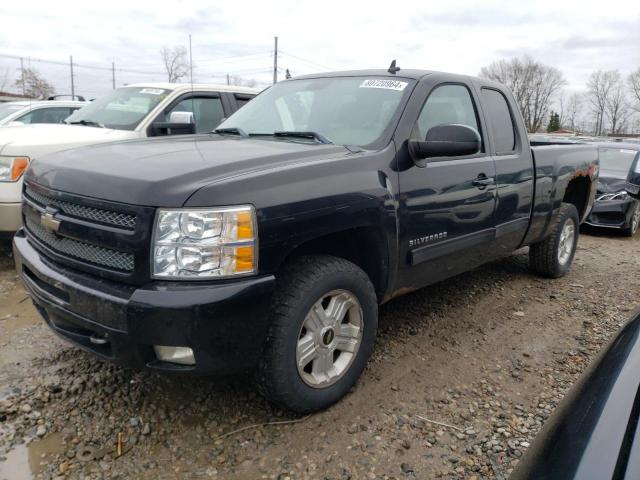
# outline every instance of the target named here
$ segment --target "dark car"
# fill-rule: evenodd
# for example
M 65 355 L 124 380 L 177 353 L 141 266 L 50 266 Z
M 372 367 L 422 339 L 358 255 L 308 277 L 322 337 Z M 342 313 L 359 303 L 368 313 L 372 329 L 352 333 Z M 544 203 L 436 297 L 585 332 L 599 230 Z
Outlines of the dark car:
M 57 334 L 95 354 L 127 366 L 205 374 L 256 369 L 263 391 L 276 403 L 302 413 L 317 410 L 335 402 L 351 388 L 366 365 L 377 335 L 378 305 L 400 295 L 469 270 L 528 245 L 532 270 L 554 279 L 567 273 L 574 257 L 580 226 L 594 202 L 598 167 L 597 148 L 591 145 L 531 145 L 514 97 L 504 86 L 472 77 L 444 73 L 395 69 L 328 73 L 278 82 L 235 113 L 211 134 L 109 144 L 68 151 L 37 159 L 26 173 L 23 211 L 24 227 L 14 239 L 17 270 L 45 321 Z
M 640 144 L 634 143 L 608 142 L 598 142 L 600 165 L 600 172 L 595 203 L 591 212 L 585 223 L 591 226 L 619 229 L 627 235 L 634 236 L 640 225 L 640 202 L 629 194 L 626 190 L 627 179 L 634 160 L 640 150 Z
M 640 431 L 637 427 L 640 416 L 640 313 L 638 313 L 618 334 L 567 395 L 542 429 L 510 478 L 512 480 L 636 480 L 640 478 Z
M 633 162 L 627 178 L 626 188 L 627 192 L 635 198 L 640 198 L 640 152 L 638 152 Z

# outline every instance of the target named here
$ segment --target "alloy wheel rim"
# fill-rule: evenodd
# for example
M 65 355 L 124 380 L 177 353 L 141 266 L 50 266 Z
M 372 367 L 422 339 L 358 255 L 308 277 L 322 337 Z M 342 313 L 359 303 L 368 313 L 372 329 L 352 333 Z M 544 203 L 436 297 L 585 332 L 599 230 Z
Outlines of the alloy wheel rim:
M 361 344 L 364 324 L 362 309 L 357 297 L 351 292 L 344 290 L 333 290 L 316 301 L 307 314 L 299 333 L 296 348 L 296 362 L 299 375 L 306 384 L 314 388 L 325 388 L 334 384 L 343 377 L 348 370 L 356 356 Z
M 575 225 L 573 220 L 569 219 L 565 224 L 562 230 L 560 237 L 558 252 L 558 260 L 561 265 L 566 265 L 571 257 L 574 245 L 575 235 Z
M 633 234 L 635 234 L 640 224 L 640 206 L 637 206 L 635 210 L 633 215 L 632 220 L 631 230 Z

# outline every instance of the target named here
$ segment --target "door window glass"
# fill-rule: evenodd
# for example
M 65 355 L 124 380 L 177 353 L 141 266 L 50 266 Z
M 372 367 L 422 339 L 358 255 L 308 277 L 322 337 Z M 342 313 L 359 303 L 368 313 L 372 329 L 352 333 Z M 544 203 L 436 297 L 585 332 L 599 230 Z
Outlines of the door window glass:
M 479 132 L 477 117 L 474 105 L 468 89 L 461 85 L 442 85 L 433 90 L 425 103 L 418 119 L 418 129 L 420 134 L 420 138 L 424 139 L 429 129 L 434 126 L 445 124 L 459 124 L 468 126 L 473 128 Z
M 193 112 L 196 128 L 196 133 L 207 133 L 213 131 L 221 122 L 225 115 L 220 98 L 194 97 L 196 98 L 188 98 L 183 100 L 165 113 L 166 117 L 165 121 L 169 121 L 170 114 L 173 112 Z
M 483 88 L 482 91 L 483 105 L 486 109 L 489 121 L 489 125 L 495 144 L 495 150 L 497 155 L 508 154 L 515 151 L 515 132 L 513 119 L 509 108 L 506 99 L 503 94 L 495 90 Z

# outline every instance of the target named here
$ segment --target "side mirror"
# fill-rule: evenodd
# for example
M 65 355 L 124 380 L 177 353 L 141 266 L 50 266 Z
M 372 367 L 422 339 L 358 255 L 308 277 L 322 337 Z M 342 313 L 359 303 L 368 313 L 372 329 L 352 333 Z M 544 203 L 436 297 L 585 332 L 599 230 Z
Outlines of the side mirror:
M 640 199 L 640 152 L 638 152 L 635 157 L 631 163 L 631 168 L 627 177 L 627 184 L 626 189 L 628 194 L 635 198 Z
M 444 124 L 442 125 L 437 125 L 429 129 L 424 140 L 409 140 L 409 150 L 415 160 L 423 160 L 428 158 L 441 157 L 452 157 L 473 155 L 479 152 L 481 147 L 481 138 L 478 132 L 473 128 L 465 125 L 453 124 Z M 424 164 L 417 163 L 418 166 L 424 166 Z
M 194 116 L 192 112 L 175 112 L 175 111 L 170 114 L 168 122 L 155 122 L 151 125 L 152 129 L 152 136 L 171 135 L 195 134 L 196 132 Z

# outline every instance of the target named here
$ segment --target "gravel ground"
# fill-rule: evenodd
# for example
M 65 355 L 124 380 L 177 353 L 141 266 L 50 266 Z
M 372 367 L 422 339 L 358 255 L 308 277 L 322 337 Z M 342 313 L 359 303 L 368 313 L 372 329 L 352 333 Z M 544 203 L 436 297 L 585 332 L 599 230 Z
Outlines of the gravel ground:
M 40 321 L 16 278 L 8 249 L 0 253 L 0 480 L 41 479 L 303 479 L 506 478 L 570 386 L 608 340 L 632 314 L 638 305 L 640 241 L 596 233 L 582 236 L 572 272 L 560 280 L 541 279 L 528 272 L 526 251 L 391 302 L 381 308 L 379 339 L 375 353 L 360 382 L 344 400 L 328 410 L 309 417 L 295 417 L 269 406 L 255 391 L 249 378 L 197 379 L 128 371 L 103 363 L 57 339 Z M 122 455 L 116 455 L 120 437 Z

